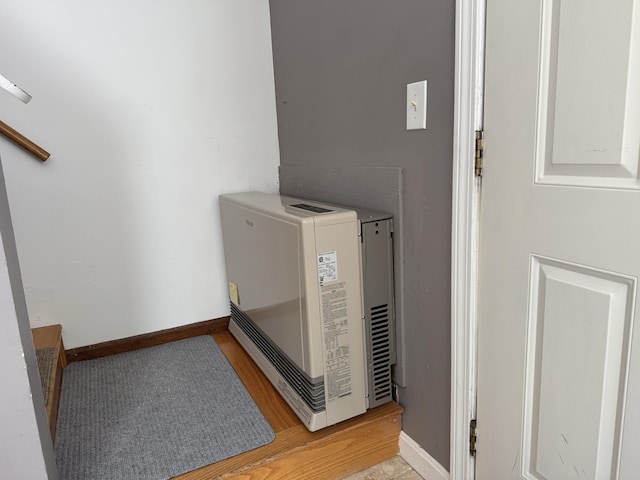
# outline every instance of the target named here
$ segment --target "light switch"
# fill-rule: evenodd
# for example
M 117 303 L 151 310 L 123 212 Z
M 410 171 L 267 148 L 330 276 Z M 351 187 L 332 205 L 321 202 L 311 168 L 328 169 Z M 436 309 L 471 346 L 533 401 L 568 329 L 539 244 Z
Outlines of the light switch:
M 407 85 L 407 130 L 413 130 L 426 129 L 427 94 L 427 80 L 413 83 Z

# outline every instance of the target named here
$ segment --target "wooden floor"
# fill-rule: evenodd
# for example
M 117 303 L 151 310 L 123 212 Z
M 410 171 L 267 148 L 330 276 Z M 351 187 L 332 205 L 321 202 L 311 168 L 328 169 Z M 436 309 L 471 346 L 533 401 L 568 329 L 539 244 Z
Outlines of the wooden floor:
M 395 456 L 398 452 L 398 440 L 401 427 L 401 407 L 395 403 L 386 404 L 355 418 L 313 433 L 308 431 L 228 331 L 224 331 L 213 336 L 276 434 L 276 438 L 271 444 L 174 478 L 182 480 L 237 479 L 248 480 L 269 480 L 284 479 L 288 480 L 339 479 Z
M 389 403 L 355 418 L 313 433 L 309 432 L 226 328 L 228 323 L 212 321 L 185 332 L 180 329 L 161 335 L 134 337 L 134 341 L 100 344 L 91 348 L 70 350 L 65 354 L 59 325 L 32 329 L 35 348 L 54 345 L 57 364 L 52 368 L 47 412 L 54 441 L 62 370 L 68 359 L 75 360 L 93 358 L 174 340 L 176 335 L 180 338 L 201 334 L 203 329 L 213 332 L 212 336 L 223 352 L 269 423 L 275 433 L 275 440 L 268 445 L 182 475 L 176 478 L 182 480 L 236 479 L 247 480 L 324 480 L 339 479 L 372 466 L 395 456 L 398 452 L 398 441 L 401 428 L 401 407 L 395 403 Z

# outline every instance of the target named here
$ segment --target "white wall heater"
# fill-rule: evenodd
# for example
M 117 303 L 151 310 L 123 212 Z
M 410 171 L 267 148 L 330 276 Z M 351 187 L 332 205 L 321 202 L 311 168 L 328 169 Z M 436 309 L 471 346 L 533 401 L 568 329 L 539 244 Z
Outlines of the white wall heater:
M 396 359 L 393 293 L 393 274 L 392 219 L 390 215 L 359 209 L 352 209 L 272 194 L 248 192 L 220 196 L 221 219 L 231 310 L 230 331 L 308 428 L 314 431 L 360 414 L 392 399 L 392 367 Z

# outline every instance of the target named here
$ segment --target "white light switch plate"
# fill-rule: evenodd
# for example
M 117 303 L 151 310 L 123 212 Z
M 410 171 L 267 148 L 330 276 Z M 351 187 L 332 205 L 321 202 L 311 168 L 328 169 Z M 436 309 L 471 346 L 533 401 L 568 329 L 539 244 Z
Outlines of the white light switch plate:
M 426 129 L 427 94 L 427 80 L 413 83 L 407 85 L 407 130 L 413 130 Z

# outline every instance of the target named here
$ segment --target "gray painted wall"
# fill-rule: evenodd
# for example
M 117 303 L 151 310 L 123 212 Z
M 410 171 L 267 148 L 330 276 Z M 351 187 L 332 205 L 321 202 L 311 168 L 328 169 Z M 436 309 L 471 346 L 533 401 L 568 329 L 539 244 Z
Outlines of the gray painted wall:
M 401 218 L 395 223 L 403 225 L 400 261 L 403 274 L 398 308 L 403 320 L 404 387 L 400 389 L 400 402 L 404 408 L 403 430 L 446 468 L 449 464 L 450 372 L 450 269 L 451 183 L 453 120 L 454 28 L 455 2 L 448 0 L 270 0 L 281 166 L 281 192 L 312 192 L 315 199 L 337 202 L 330 172 L 338 172 L 340 167 L 398 167 L 402 169 Z M 405 114 L 406 84 L 427 79 L 428 83 L 427 131 L 406 131 Z M 350 203 L 362 206 L 375 202 L 384 186 L 376 183 L 376 176 L 364 173 L 360 181 L 369 186 Z M 300 171 L 322 167 L 330 174 L 319 176 L 309 175 L 305 185 L 300 174 L 289 175 L 294 165 Z

